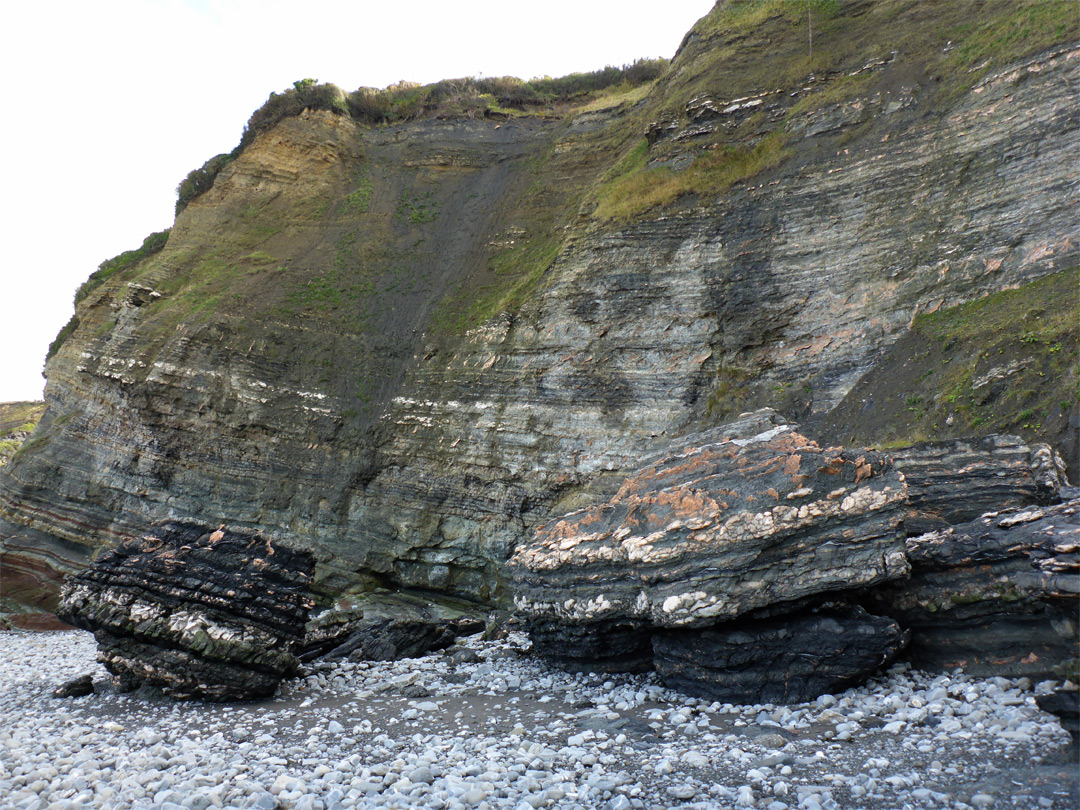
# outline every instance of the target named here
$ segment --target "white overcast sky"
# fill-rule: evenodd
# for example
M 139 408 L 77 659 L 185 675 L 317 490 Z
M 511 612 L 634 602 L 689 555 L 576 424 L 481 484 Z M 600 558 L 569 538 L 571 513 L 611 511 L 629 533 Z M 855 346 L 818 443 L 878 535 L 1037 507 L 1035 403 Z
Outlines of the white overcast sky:
M 193 168 L 236 145 L 248 117 L 270 94 L 308 76 L 346 89 L 477 75 L 556 76 L 630 62 L 639 57 L 672 56 L 686 31 L 713 6 L 712 0 L 548 0 L 534 3 L 487 0 L 430 1 L 262 0 L 45 0 L 4 5 L 0 55 L 6 100 L 0 126 L 0 146 L 6 161 L 0 207 L 0 402 L 40 398 L 44 383 L 41 372 L 48 344 L 71 315 L 74 290 L 104 259 L 140 245 L 145 235 L 171 226 L 176 184 Z

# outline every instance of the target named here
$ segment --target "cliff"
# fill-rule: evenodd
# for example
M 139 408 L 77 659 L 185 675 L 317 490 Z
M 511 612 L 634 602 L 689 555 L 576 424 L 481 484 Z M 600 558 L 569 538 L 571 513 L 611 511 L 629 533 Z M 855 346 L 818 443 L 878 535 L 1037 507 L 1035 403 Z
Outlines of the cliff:
M 1080 25 L 1070 3 L 973 2 L 928 7 L 912 0 L 854 0 L 816 5 L 811 57 L 805 16 L 786 3 L 721 3 L 689 33 L 667 70 L 647 88 L 618 88 L 546 107 L 370 124 L 335 104 L 290 115 L 256 132 L 179 213 L 171 232 L 92 277 L 47 364 L 46 414 L 25 449 L 0 474 L 0 535 L 5 597 L 52 607 L 58 578 L 161 518 L 194 519 L 265 531 L 315 553 L 323 593 L 381 584 L 419 588 L 489 602 L 505 601 L 503 563 L 542 520 L 612 494 L 627 473 L 679 436 L 755 407 L 771 406 L 823 436 L 889 444 L 1007 430 L 1069 448 L 1076 476 L 1078 314 L 1075 161 L 1080 145 L 1075 87 L 1080 74 Z

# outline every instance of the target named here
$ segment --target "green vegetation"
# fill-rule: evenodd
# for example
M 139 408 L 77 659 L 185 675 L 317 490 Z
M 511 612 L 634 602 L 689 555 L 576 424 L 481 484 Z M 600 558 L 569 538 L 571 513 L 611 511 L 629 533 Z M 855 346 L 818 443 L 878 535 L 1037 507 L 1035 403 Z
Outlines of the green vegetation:
M 218 155 L 188 174 L 178 187 L 177 215 L 195 198 L 210 188 L 219 172 L 262 132 L 268 131 L 285 118 L 298 115 L 307 109 L 332 111 L 367 125 L 383 125 L 429 117 L 481 117 L 487 115 L 508 116 L 547 111 L 558 104 L 584 104 L 606 95 L 623 93 L 653 81 L 668 67 L 666 59 L 640 59 L 630 64 L 556 78 L 546 77 L 525 81 L 512 77 L 450 79 L 427 85 L 403 82 L 384 89 L 362 88 L 348 94 L 335 85 L 308 78 L 297 81 L 282 93 L 272 92 L 265 103 L 250 116 L 238 145 L 229 153 Z M 356 202 L 362 206 L 368 198 L 358 188 Z
M 348 95 L 348 110 L 355 120 L 371 124 L 383 124 L 434 116 L 449 117 L 465 115 L 480 116 L 487 114 L 511 115 L 571 101 L 584 102 L 608 92 L 622 92 L 655 80 L 667 67 L 667 59 L 639 59 L 633 63 L 618 67 L 610 66 L 588 73 L 577 73 L 558 78 L 544 77 L 525 81 L 512 77 L 466 78 L 445 80 L 429 85 L 403 83 L 381 90 L 362 88 Z
M 651 168 L 647 166 L 647 143 L 642 141 L 615 167 L 609 180 L 601 187 L 594 215 L 598 219 L 625 222 L 654 208 L 670 204 L 685 194 L 705 195 L 718 193 L 735 183 L 781 163 L 788 154 L 784 147 L 786 135 L 776 132 L 767 136 L 751 148 L 740 145 L 719 145 L 704 156 L 697 158 L 688 168 L 677 172 L 664 166 Z
M 265 103 L 252 114 L 247 123 L 239 144 L 231 154 L 235 157 L 260 133 L 271 129 L 284 118 L 298 115 L 306 109 L 327 110 L 342 114 L 348 113 L 344 91 L 332 84 L 319 84 L 316 80 L 308 78 L 294 82 L 293 87 L 281 93 L 272 92 Z
M 886 359 L 851 391 L 843 403 L 827 419 L 825 431 L 831 440 L 876 443 L 886 446 L 902 446 L 915 441 L 992 433 L 1015 433 L 1027 439 L 1051 440 L 1068 446 L 1069 419 L 1080 407 L 1080 270 L 1074 269 L 1047 276 L 1016 289 L 1000 291 L 966 304 L 916 316 L 911 331 L 896 344 Z
M 47 351 L 46 362 L 54 355 L 73 332 L 78 328 L 80 321 L 77 315 L 72 315 L 68 322 L 62 327 L 60 331 L 50 344 Z
M 417 193 L 407 189 L 402 192 L 395 211 L 395 217 L 400 221 L 415 224 L 425 224 L 433 221 L 437 218 L 439 211 L 438 203 L 433 198 L 433 191 L 428 191 Z
M 37 426 L 45 411 L 45 404 L 41 402 L 16 402 L 14 403 L 0 403 L 0 466 L 4 465 L 14 456 Z
M 217 155 L 206 162 L 202 167 L 192 170 L 177 187 L 177 200 L 175 206 L 175 215 L 181 213 L 189 203 L 193 199 L 211 188 L 219 172 L 236 158 L 234 154 L 226 153 Z
M 965 90 L 988 73 L 1034 55 L 1055 45 L 1080 38 L 1080 10 L 1074 0 L 1014 0 L 1005 14 L 996 15 L 974 15 L 955 24 L 950 33 L 955 44 L 945 60 L 944 68 L 959 79 L 955 83 L 954 94 Z
M 728 0 L 701 19 L 684 43 L 678 69 L 661 76 L 650 99 L 645 121 L 687 123 L 686 103 L 698 97 L 724 102 L 782 89 L 772 115 L 754 114 L 730 121 L 712 134 L 700 133 L 683 146 L 664 139 L 650 146 L 637 138 L 621 147 L 625 156 L 605 177 L 595 194 L 594 218 L 622 224 L 688 196 L 715 195 L 727 187 L 780 164 L 794 152 L 785 147 L 789 123 L 812 110 L 898 90 L 882 70 L 863 70 L 872 63 L 896 62 L 890 72 L 910 86 L 919 86 L 927 104 L 949 104 L 989 71 L 1080 37 L 1080 16 L 1071 0 L 990 0 L 930 4 L 909 0 L 877 0 L 871 5 L 830 0 Z M 837 136 L 838 146 L 861 137 L 875 123 L 872 117 Z
M 359 215 L 367 212 L 371 201 L 374 187 L 370 176 L 365 174 L 360 177 L 356 190 L 345 196 L 342 202 L 341 209 L 343 213 L 350 215 Z
M 113 275 L 158 252 L 166 245 L 171 229 L 167 229 L 163 231 L 150 234 L 137 249 L 126 251 L 101 263 L 98 268 L 77 290 L 75 296 L 76 306 L 93 291 Z
M 492 281 L 477 288 L 467 288 L 462 284 L 441 302 L 432 320 L 432 328 L 439 333 L 463 334 L 503 312 L 515 312 L 537 288 L 544 274 L 558 254 L 559 242 L 548 236 L 539 236 L 525 241 L 495 256 L 491 263 Z

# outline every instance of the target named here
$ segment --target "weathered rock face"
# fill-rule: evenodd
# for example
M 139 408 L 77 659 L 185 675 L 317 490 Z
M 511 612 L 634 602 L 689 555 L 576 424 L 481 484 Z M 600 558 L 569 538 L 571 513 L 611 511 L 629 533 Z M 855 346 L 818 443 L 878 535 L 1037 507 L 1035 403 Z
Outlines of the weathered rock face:
M 917 665 L 934 670 L 960 667 L 974 675 L 1053 678 L 1080 672 L 1077 605 L 1080 594 L 1080 500 L 1071 500 L 1055 506 L 1015 508 L 985 515 L 974 521 L 907 539 L 907 552 L 913 568 L 911 579 L 873 589 L 867 605 L 896 619 L 912 631 L 911 658 Z
M 320 588 L 331 593 L 362 581 L 422 588 L 493 602 L 506 601 L 503 562 L 537 525 L 585 504 L 606 500 L 647 453 L 752 405 L 775 404 L 815 419 L 841 400 L 877 356 L 907 330 L 913 316 L 1056 273 L 1076 262 L 1073 156 L 1080 150 L 1073 86 L 1080 66 L 1075 46 L 1042 49 L 947 98 L 935 90 L 945 70 L 947 32 L 919 51 L 869 61 L 839 23 L 824 34 L 843 56 L 815 81 L 793 69 L 748 78 L 745 68 L 776 54 L 803 59 L 803 32 L 777 13 L 754 33 L 697 30 L 649 97 L 546 119 L 424 121 L 365 130 L 343 116 L 309 111 L 259 135 L 179 217 L 163 251 L 107 280 L 79 305 L 79 325 L 48 363 L 47 412 L 32 445 L 0 473 L 0 564 L 25 578 L 24 600 L 49 603 L 57 576 L 86 566 L 92 551 L 130 539 L 152 520 L 178 515 L 262 528 L 318 555 Z M 642 146 L 648 162 L 676 168 L 761 143 L 755 111 L 783 143 L 784 155 L 762 171 L 616 222 L 593 217 L 615 165 Z M 871 4 L 841 4 L 863 34 L 880 23 Z M 645 126 L 668 111 L 676 121 L 668 136 L 644 138 Z M 761 106 L 728 103 L 768 93 Z M 1011 4 L 997 3 L 984 14 L 1006 14 Z M 920 3 L 900 4 L 908 15 L 920 16 Z
M 822 694 L 838 692 L 860 683 L 890 661 L 905 647 L 906 635 L 894 620 L 867 614 L 864 610 L 844 606 L 803 615 L 763 620 L 739 620 L 703 630 L 662 631 L 652 637 L 655 667 L 665 684 L 680 691 L 718 701 L 740 703 L 794 703 L 812 700 Z
M 700 627 L 742 615 L 754 609 L 832 591 L 858 588 L 906 576 L 908 570 L 898 526 L 906 499 L 905 485 L 884 456 L 875 452 L 820 448 L 786 424 L 751 435 L 738 436 L 743 424 L 722 427 L 682 440 L 681 447 L 631 475 L 608 504 L 586 508 L 539 527 L 533 541 L 519 549 L 509 564 L 517 607 L 533 618 L 587 624 L 605 620 L 636 621 L 651 627 Z
M 294 649 L 303 640 L 314 561 L 310 552 L 288 549 L 256 531 L 210 527 L 193 521 L 166 521 L 152 527 L 141 539 L 124 543 L 65 583 L 58 615 L 67 622 L 94 633 L 99 645 L 99 659 L 123 686 L 133 687 L 145 682 L 158 687 L 171 696 L 219 701 L 249 699 L 271 695 L 282 677 L 297 667 Z
M 374 592 L 361 597 L 353 596 L 344 597 L 333 606 L 314 616 L 307 624 L 303 646 L 299 653 L 300 661 L 347 658 L 354 660 L 395 660 L 420 656 L 431 650 L 443 649 L 452 644 L 457 637 L 482 632 L 486 625 L 486 614 L 474 605 L 405 593 Z

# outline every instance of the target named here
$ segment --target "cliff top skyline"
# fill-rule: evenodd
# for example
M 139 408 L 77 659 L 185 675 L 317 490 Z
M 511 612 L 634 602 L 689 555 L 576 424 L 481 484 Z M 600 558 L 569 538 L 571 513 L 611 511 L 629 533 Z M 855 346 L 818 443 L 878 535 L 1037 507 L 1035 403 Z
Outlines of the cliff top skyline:
M 61 103 L 53 93 L 30 93 L 18 104 L 23 125 L 7 128 L 0 138 L 11 160 L 3 211 L 9 252 L 4 277 L 5 316 L 0 322 L 4 361 L 0 369 L 0 402 L 40 399 L 44 382 L 41 371 L 49 343 L 71 315 L 74 291 L 102 261 L 139 245 L 148 233 L 170 227 L 178 182 L 207 159 L 236 145 L 247 119 L 269 96 L 308 76 L 351 90 L 361 86 L 383 87 L 402 80 L 426 83 L 461 76 L 557 76 L 631 62 L 640 57 L 671 56 L 690 27 L 713 6 L 711 0 L 676 0 L 646 22 L 615 2 L 571 3 L 566 0 L 547 4 L 542 13 L 481 0 L 452 4 L 426 2 L 370 7 L 329 0 L 314 3 L 192 0 L 123 0 L 101 8 L 68 1 L 47 7 L 28 4 L 8 10 L 9 30 L 18 34 L 0 57 L 7 76 L 20 76 L 37 87 L 70 87 Z

